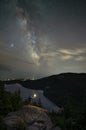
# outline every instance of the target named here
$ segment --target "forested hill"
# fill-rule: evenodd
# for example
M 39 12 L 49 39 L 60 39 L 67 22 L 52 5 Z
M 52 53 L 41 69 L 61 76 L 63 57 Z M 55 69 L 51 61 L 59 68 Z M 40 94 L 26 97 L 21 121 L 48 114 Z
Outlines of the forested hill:
M 27 81 L 19 80 L 15 80 L 4 82 L 7 83 L 19 83 L 23 85 L 25 87 L 33 89 L 40 89 L 44 90 L 44 95 L 56 104 L 63 105 L 67 102 L 71 102 L 70 101 L 74 103 L 75 101 L 75 103 L 78 102 L 76 103 L 80 102 L 79 103 L 83 101 L 85 99 L 86 95 L 86 74 L 84 73 L 79 73 L 81 74 L 75 73 L 62 73 L 62 74 L 50 76 L 48 77 L 36 80 L 25 80 Z
M 82 74 L 70 73 L 65 73 L 63 74 L 55 75 L 41 79 L 33 81 L 30 81 L 28 80 L 24 82 L 22 82 L 22 85 L 25 87 L 36 89 L 43 89 L 44 91 L 44 95 L 56 104 L 59 105 L 57 104 L 61 105 L 65 105 L 68 101 L 69 102 L 73 103 L 72 102 L 76 104 L 79 102 L 80 103 L 84 102 L 83 101 L 86 97 L 86 74 Z

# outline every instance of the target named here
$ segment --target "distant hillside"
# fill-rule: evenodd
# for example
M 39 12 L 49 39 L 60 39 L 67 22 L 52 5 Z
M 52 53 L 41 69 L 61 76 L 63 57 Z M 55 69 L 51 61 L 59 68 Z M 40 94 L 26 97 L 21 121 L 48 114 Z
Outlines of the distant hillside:
M 44 95 L 56 104 L 58 105 L 62 105 L 62 106 L 66 104 L 67 102 L 71 102 L 72 105 L 72 103 L 76 105 L 77 105 L 83 102 L 86 98 L 86 74 L 84 73 L 79 73 L 81 74 L 75 73 L 62 73 L 62 74 L 50 76 L 48 77 L 36 80 L 28 80 L 24 81 L 20 80 L 8 81 L 4 83 L 19 83 L 23 85 L 25 87 L 33 89 L 40 89 L 44 90 Z

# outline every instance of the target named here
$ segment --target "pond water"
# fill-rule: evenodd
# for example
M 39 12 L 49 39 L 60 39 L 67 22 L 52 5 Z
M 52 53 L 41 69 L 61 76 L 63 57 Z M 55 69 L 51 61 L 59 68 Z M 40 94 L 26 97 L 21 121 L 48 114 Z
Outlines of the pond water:
M 28 89 L 19 84 L 11 84 L 9 85 L 5 84 L 5 90 L 10 92 L 13 93 L 16 91 L 20 91 L 20 95 L 23 100 L 25 100 L 29 98 L 27 97 L 31 97 L 32 103 L 33 101 L 38 102 L 40 98 L 41 103 L 43 107 L 44 108 L 48 110 L 49 111 L 53 111 L 57 112 L 61 109 L 57 106 L 43 95 L 43 91 L 42 90 L 38 90 Z

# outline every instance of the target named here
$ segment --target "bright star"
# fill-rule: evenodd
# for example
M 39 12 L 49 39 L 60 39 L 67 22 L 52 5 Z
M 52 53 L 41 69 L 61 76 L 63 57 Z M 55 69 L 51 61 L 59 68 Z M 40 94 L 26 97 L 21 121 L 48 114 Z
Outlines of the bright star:
M 13 42 L 11 45 L 10 43 L 10 47 L 13 48 L 14 46 Z

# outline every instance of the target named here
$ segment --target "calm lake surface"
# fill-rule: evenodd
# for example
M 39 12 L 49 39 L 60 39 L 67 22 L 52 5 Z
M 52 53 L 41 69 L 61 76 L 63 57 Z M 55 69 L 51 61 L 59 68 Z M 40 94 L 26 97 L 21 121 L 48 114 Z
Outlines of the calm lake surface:
M 23 100 L 29 99 L 27 98 L 29 97 L 33 98 L 31 99 L 37 102 L 40 98 L 41 101 L 41 105 L 42 103 L 43 108 L 47 109 L 49 111 L 53 111 L 58 112 L 60 108 L 53 103 L 43 95 L 43 91 L 41 90 L 36 90 L 28 89 L 19 84 L 11 84 L 9 85 L 5 85 L 5 90 L 10 92 L 13 93 L 16 91 L 20 91 L 20 95 Z M 34 96 L 35 95 L 37 96 Z

